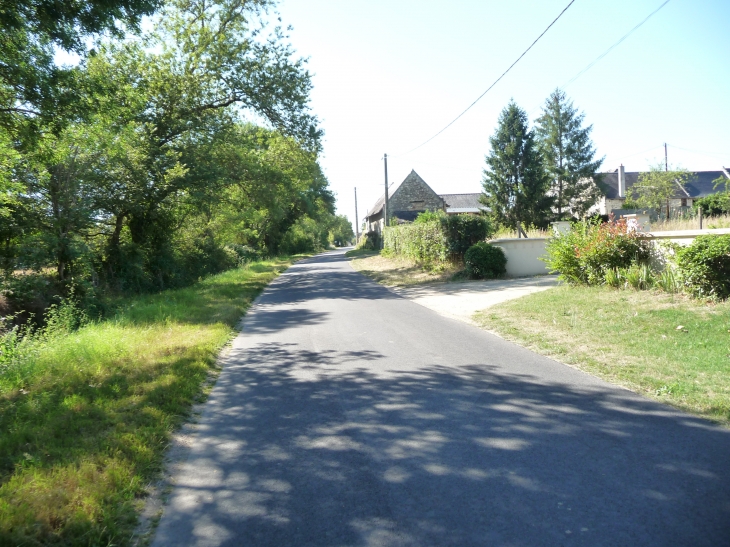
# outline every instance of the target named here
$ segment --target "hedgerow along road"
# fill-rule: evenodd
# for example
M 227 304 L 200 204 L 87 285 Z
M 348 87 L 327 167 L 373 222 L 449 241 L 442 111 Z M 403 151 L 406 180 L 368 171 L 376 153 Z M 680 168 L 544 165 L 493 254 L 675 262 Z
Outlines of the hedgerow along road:
M 730 546 L 730 432 L 602 381 L 503 340 L 477 328 L 441 316 L 395 294 L 352 270 L 341 250 L 298 262 L 271 284 L 245 317 L 244 328 L 223 360 L 223 370 L 199 420 L 187 454 L 175 473 L 174 486 L 154 539 L 153 546 L 535 546 L 539 545 L 636 546 Z

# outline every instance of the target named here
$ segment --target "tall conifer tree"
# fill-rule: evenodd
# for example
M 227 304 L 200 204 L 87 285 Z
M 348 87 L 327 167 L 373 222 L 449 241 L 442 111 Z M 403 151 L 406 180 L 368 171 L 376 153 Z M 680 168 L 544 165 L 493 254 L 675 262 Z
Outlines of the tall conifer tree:
M 528 115 L 511 100 L 500 115 L 496 131 L 490 139 L 491 151 L 485 158 L 488 167 L 484 170 L 482 202 L 489 208 L 491 216 L 498 224 L 517 229 L 523 224 L 546 227 L 551 211 L 552 198 L 547 194 L 550 184 L 542 164 L 542 160 L 536 145 L 533 131 L 528 128 Z
M 555 198 L 554 206 L 559 220 L 572 215 L 582 218 L 598 198 L 598 188 L 594 181 L 604 158 L 595 159 L 595 151 L 590 136 L 592 125 L 583 128 L 584 114 L 579 112 L 563 91 L 557 88 L 545 102 L 542 115 L 538 118 L 535 132 L 543 158 L 545 167 L 551 179 L 552 194 Z

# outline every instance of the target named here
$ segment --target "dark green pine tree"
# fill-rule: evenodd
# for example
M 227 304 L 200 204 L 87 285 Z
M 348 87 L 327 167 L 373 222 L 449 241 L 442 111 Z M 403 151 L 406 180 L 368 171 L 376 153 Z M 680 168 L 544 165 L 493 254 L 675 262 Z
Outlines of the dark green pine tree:
M 582 218 L 598 198 L 597 173 L 604 159 L 595 159 L 595 151 L 590 136 L 592 125 L 583 128 L 584 114 L 578 112 L 562 90 L 557 88 L 545 102 L 542 115 L 538 118 L 535 132 L 546 169 L 551 179 L 552 193 L 555 198 L 554 206 L 558 219 L 574 216 Z
M 543 167 L 542 159 L 536 144 L 533 131 L 529 130 L 527 114 L 512 101 L 500 114 L 497 130 L 490 139 L 491 151 L 485 158 L 488 167 L 484 170 L 482 202 L 489 208 L 491 216 L 496 223 L 517 230 L 523 225 L 531 225 L 543 228 L 547 226 L 550 218 L 553 199 L 548 193 L 550 181 Z

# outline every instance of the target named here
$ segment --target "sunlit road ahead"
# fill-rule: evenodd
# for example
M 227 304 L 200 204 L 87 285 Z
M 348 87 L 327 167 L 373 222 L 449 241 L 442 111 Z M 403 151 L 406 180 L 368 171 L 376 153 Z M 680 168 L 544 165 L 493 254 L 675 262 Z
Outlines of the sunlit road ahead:
M 154 540 L 154 546 L 553 546 L 730 546 L 730 432 L 635 395 L 405 300 L 353 271 L 340 251 L 299 262 L 273 283 L 247 317 L 204 412 Z

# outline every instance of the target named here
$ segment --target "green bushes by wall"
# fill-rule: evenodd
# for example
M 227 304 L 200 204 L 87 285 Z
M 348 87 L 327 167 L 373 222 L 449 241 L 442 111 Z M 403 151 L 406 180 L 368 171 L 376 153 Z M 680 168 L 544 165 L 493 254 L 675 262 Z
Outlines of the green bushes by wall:
M 435 265 L 446 262 L 449 258 L 449 248 L 445 231 L 441 223 L 437 221 L 429 221 L 397 226 L 387 227 L 384 232 L 384 244 L 383 251 L 385 255 L 404 257 L 426 265 Z
M 484 241 L 493 235 L 495 231 L 487 217 L 479 215 L 460 214 L 456 215 L 446 215 L 440 220 L 445 231 L 450 253 L 462 256 L 466 253 L 468 249 L 477 243 Z
M 474 279 L 479 279 L 500 277 L 506 273 L 506 269 L 507 259 L 502 249 L 485 242 L 478 242 L 469 248 L 464 255 L 465 272 L 468 277 Z
M 648 261 L 650 254 L 650 244 L 637 232 L 627 232 L 625 220 L 604 223 L 588 221 L 573 224 L 570 231 L 550 238 L 546 246 L 547 254 L 545 261 L 553 273 L 558 273 L 560 279 L 572 284 L 581 284 L 596 285 L 605 283 L 606 272 L 622 268 L 628 268 L 633 264 Z
M 421 213 L 412 224 L 388 227 L 385 231 L 384 242 L 384 253 L 393 256 L 402 256 L 426 264 L 433 264 L 462 259 L 466 251 L 474 244 L 484 240 L 493 234 L 494 230 L 486 217 L 466 214 L 448 215 L 440 211 Z
M 627 232 L 623 221 L 605 223 L 591 222 L 574 223 L 570 232 L 555 235 L 548 241 L 546 262 L 552 271 L 559 274 L 559 278 L 571 284 L 604 285 L 615 288 L 631 288 L 642 290 L 656 287 L 671 293 L 683 290 L 694 297 L 725 300 L 730 296 L 730 235 L 704 235 L 696 237 L 690 246 L 683 248 L 674 245 L 675 259 L 671 258 L 672 254 L 658 252 L 662 259 L 658 267 L 656 261 L 650 267 L 649 258 L 652 253 L 650 241 L 638 232 Z
M 696 237 L 691 245 L 677 252 L 677 267 L 686 291 L 695 296 L 725 299 L 730 297 L 730 235 L 705 235 Z

